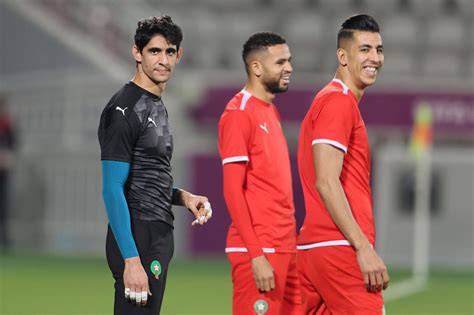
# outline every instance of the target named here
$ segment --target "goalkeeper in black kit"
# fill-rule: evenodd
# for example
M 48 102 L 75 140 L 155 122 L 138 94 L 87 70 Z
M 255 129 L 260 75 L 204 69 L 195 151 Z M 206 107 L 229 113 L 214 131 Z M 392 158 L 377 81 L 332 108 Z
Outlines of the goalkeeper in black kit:
M 134 40 L 133 55 L 136 62 L 136 71 L 133 79 L 122 87 L 110 100 L 102 112 L 98 134 L 101 150 L 103 190 L 103 197 L 109 221 L 106 245 L 106 252 L 108 264 L 115 280 L 115 291 L 114 314 L 159 314 L 166 284 L 168 265 L 173 255 L 174 250 L 172 205 L 181 205 L 189 209 L 197 219 L 192 224 L 204 224 L 212 215 L 210 204 L 205 196 L 198 196 L 173 186 L 173 179 L 171 169 L 171 161 L 173 150 L 173 138 L 168 119 L 168 114 L 161 97 L 165 89 L 166 84 L 182 55 L 182 31 L 169 16 L 153 17 L 139 21 Z

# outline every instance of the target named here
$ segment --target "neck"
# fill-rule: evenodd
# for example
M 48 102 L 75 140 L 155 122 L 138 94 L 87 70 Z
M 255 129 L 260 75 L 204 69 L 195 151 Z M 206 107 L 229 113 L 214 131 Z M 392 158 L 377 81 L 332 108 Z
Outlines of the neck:
M 151 80 L 141 71 L 137 68 L 137 69 L 134 76 L 131 81 L 145 90 L 155 95 L 160 96 L 164 93 L 166 86 L 166 82 L 157 83 Z
M 351 91 L 355 96 L 359 102 L 363 95 L 365 90 L 365 88 L 359 87 L 355 84 L 351 78 L 350 73 L 344 68 L 338 67 L 335 75 L 335 79 L 338 79 L 342 81 Z
M 275 98 L 275 94 L 269 92 L 265 89 L 263 85 L 258 82 L 255 82 L 251 80 L 248 80 L 244 88 L 246 90 L 259 99 L 271 104 Z

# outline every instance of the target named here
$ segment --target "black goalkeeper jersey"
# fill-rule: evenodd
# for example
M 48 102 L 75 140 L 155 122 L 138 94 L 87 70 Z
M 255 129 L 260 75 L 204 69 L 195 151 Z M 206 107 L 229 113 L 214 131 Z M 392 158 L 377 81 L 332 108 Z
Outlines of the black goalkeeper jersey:
M 102 112 L 98 133 L 101 150 L 101 160 L 107 160 L 118 161 L 130 163 L 130 172 L 125 187 L 125 195 L 130 211 L 131 217 L 144 220 L 159 220 L 173 226 L 174 215 L 171 210 L 173 187 L 173 180 L 171 172 L 171 161 L 173 150 L 173 139 L 169 125 L 167 111 L 160 97 L 153 94 L 130 82 L 117 92 L 110 100 Z

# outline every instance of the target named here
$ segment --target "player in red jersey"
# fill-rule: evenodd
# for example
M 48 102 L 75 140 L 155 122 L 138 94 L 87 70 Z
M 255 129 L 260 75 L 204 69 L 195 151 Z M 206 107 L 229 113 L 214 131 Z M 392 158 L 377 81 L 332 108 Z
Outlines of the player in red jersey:
M 335 78 L 317 94 L 301 126 L 299 139 L 298 158 L 299 172 L 305 199 L 306 216 L 298 238 L 298 263 L 306 314 L 382 314 L 384 309 L 381 291 L 388 286 L 389 278 L 385 264 L 375 251 L 375 234 L 370 183 L 370 156 L 367 132 L 358 107 L 359 102 L 366 88 L 374 84 L 378 73 L 383 64 L 384 58 L 382 42 L 377 22 L 372 17 L 365 15 L 357 15 L 351 17 L 344 22 L 338 34 L 338 46 L 337 51 L 338 65 Z
M 224 183 L 224 195 L 232 221 L 228 232 L 226 250 L 232 269 L 233 293 L 233 314 L 251 314 L 282 315 L 301 314 L 301 300 L 296 261 L 296 233 L 289 154 L 278 111 L 272 103 L 277 93 L 285 92 L 288 88 L 292 70 L 290 50 L 284 39 L 277 33 L 261 32 L 251 36 L 243 46 L 243 57 L 248 77 L 245 87 L 229 101 L 220 119 L 219 126 L 219 150 L 223 165 Z

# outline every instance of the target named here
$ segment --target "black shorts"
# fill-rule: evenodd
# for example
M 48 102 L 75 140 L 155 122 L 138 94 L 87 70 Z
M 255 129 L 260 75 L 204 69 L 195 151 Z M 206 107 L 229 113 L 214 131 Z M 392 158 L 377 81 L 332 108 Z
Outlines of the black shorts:
M 159 314 L 165 289 L 168 267 L 174 251 L 174 245 L 173 228 L 169 225 L 160 221 L 149 221 L 132 219 L 132 232 L 140 257 L 143 266 L 149 278 L 149 287 L 152 295 L 148 297 L 148 301 L 146 306 L 137 307 L 125 299 L 124 294 L 123 271 L 124 273 L 124 262 L 110 226 L 108 228 L 106 244 L 106 254 L 109 267 L 115 280 L 115 290 L 114 315 L 132 315 Z M 151 269 L 156 265 L 156 260 L 161 266 L 161 272 L 157 280 Z

